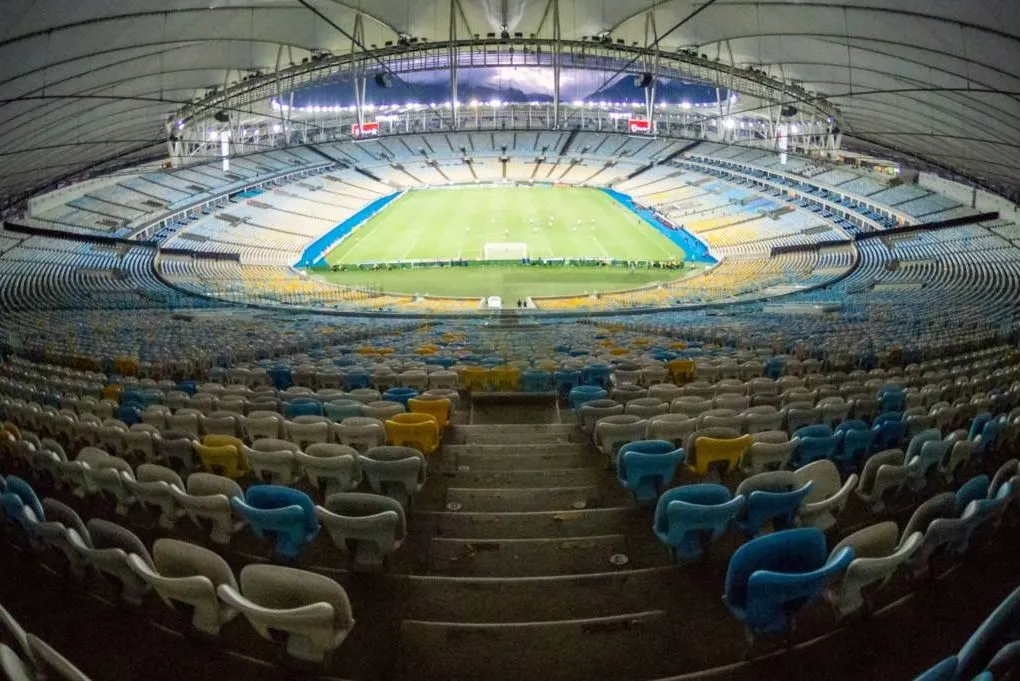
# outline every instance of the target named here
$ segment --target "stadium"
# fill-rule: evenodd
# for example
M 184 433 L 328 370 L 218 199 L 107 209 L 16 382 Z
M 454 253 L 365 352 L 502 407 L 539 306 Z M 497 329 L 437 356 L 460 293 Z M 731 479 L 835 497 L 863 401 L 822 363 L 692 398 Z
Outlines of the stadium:
M 654 0 L 312 0 L 35 2 L 4 3 L 0 55 L 0 677 L 13 681 L 258 680 L 433 681 L 996 680 L 1020 678 L 1020 466 L 1020 14 L 1010 2 Z

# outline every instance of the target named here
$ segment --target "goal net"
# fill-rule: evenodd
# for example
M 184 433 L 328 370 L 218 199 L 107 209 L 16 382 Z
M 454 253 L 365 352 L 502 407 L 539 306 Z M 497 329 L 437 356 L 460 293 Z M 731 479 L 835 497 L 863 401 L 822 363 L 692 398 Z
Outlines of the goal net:
M 489 242 L 485 243 L 483 251 L 485 260 L 517 260 L 527 258 L 527 244 L 522 242 Z

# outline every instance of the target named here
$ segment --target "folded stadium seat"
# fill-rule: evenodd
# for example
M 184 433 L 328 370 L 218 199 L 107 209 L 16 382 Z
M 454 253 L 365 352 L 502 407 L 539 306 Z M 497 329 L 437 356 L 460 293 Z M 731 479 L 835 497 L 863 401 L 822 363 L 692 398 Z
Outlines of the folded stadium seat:
M 820 459 L 797 469 L 793 472 L 799 486 L 812 482 L 810 491 L 803 501 L 798 511 L 799 524 L 816 527 L 823 530 L 827 530 L 836 524 L 836 517 L 843 509 L 858 481 L 857 474 L 851 474 L 842 486 L 838 470 L 833 462 L 827 459 Z
M 588 402 L 598 400 L 605 400 L 608 396 L 607 392 L 598 386 L 591 386 L 579 385 L 570 389 L 567 397 L 569 406 L 574 412 L 576 418 L 580 419 L 580 411 L 583 405 Z
M 77 512 L 61 502 L 51 498 L 45 498 L 42 502 L 44 515 L 35 526 L 35 535 L 40 544 L 61 553 L 67 561 L 68 570 L 71 576 L 79 580 L 83 578 L 88 563 L 84 556 L 70 542 L 70 530 L 75 530 L 80 537 L 88 538 L 88 532 L 84 523 Z
M 979 672 L 989 673 L 992 669 L 1002 671 L 993 678 L 1013 678 L 1010 674 L 1014 672 L 1006 663 L 1009 657 L 1015 658 L 1017 654 L 1017 623 L 1020 605 L 1020 589 L 1016 589 L 1007 596 L 988 616 L 977 628 L 960 649 L 956 657 L 955 676 L 949 677 L 955 679 L 970 679 Z
M 438 448 L 440 436 L 439 424 L 434 416 L 424 413 L 400 413 L 385 421 L 385 427 L 388 444 L 396 446 L 407 446 L 415 448 L 425 454 L 431 454 Z
M 381 400 L 377 400 L 364 405 L 362 414 L 366 417 L 384 420 L 398 414 L 406 412 L 404 404 L 395 401 Z
M 879 588 L 886 583 L 903 564 L 908 561 L 919 547 L 923 536 L 921 531 L 900 537 L 896 522 L 887 521 L 866 527 L 851 534 L 838 543 L 830 553 L 830 560 L 844 548 L 848 546 L 854 549 L 854 558 L 849 564 L 844 574 L 833 582 L 825 594 L 826 598 L 834 607 L 840 618 L 859 610 L 867 605 L 868 611 L 872 609 L 863 590 L 877 584 Z
M 724 393 L 716 396 L 713 400 L 713 407 L 716 409 L 728 409 L 736 412 L 740 412 L 750 407 L 750 400 L 747 396 L 728 393 Z
M 954 443 L 941 438 L 941 433 L 936 429 L 930 429 L 918 434 L 912 439 L 905 458 L 910 469 L 910 476 L 907 482 L 915 492 L 922 490 L 927 486 L 929 475 L 936 470 L 950 453 Z M 915 451 L 917 455 L 911 456 L 911 450 Z M 921 443 L 918 448 L 915 443 Z M 931 439 L 923 439 L 927 437 Z
M 427 400 L 448 400 L 450 403 L 450 411 L 451 415 L 460 408 L 461 400 L 459 392 L 454 389 L 440 388 L 431 388 L 420 396 L 418 399 Z
M 134 424 L 123 436 L 124 440 L 124 456 L 129 460 L 137 462 L 152 462 L 156 457 L 154 437 L 158 437 L 159 429 L 147 423 Z
M 998 419 L 989 419 L 983 426 L 980 431 L 976 436 L 972 436 L 971 439 L 976 445 L 972 455 L 974 459 L 980 463 L 983 459 L 984 455 L 996 446 L 1003 428 L 1002 422 Z
M 647 396 L 650 398 L 655 398 L 670 404 L 676 399 L 682 396 L 682 389 L 678 386 L 668 383 L 660 383 L 648 387 Z
M 190 398 L 188 404 L 188 408 L 199 413 L 200 415 L 211 413 L 217 409 L 218 398 L 215 394 L 199 393 Z
M 969 514 L 965 513 L 966 517 L 961 517 L 956 511 L 958 496 L 951 492 L 945 492 L 936 495 L 924 502 L 915 510 L 904 529 L 903 535 L 908 536 L 915 532 L 923 533 L 922 543 L 907 564 L 915 577 L 921 577 L 927 572 L 931 558 L 936 551 L 965 534 L 969 537 L 969 530 L 977 510 L 971 506 Z
M 428 376 L 428 386 L 431 388 L 452 389 L 456 389 L 459 379 L 455 371 L 443 370 L 432 371 Z
M 874 433 L 864 421 L 856 419 L 843 421 L 836 429 L 835 434 L 839 439 L 837 453 L 833 458 L 844 471 L 856 471 L 871 454 L 874 438 Z
M 304 449 L 311 444 L 329 442 L 331 433 L 331 424 L 327 422 L 307 423 L 299 423 L 291 421 L 285 421 L 285 430 L 287 438 L 301 449 Z
M 906 395 L 902 389 L 891 386 L 887 386 L 878 394 L 879 408 L 882 412 L 903 412 L 906 408 Z
M 171 414 L 166 417 L 167 428 L 176 431 L 185 432 L 196 438 L 200 437 L 200 419 L 202 415 L 199 411 L 189 408 L 182 408 Z
M 667 490 L 658 498 L 653 521 L 653 529 L 660 540 L 672 548 L 676 561 L 701 559 L 707 545 L 722 535 L 747 501 L 741 496 L 731 497 L 730 491 L 723 485 L 701 483 L 682 486 Z
M 451 402 L 447 399 L 433 399 L 411 398 L 407 403 L 410 413 L 421 413 L 431 415 L 436 421 L 441 430 L 447 426 L 449 422 L 451 414 Z
M 610 416 L 622 415 L 624 412 L 624 406 L 612 400 L 602 398 L 585 401 L 575 412 L 581 429 L 586 433 L 593 434 L 597 422 L 601 419 Z
M 169 491 L 178 505 L 198 527 L 209 527 L 211 541 L 221 544 L 229 544 L 232 535 L 244 526 L 244 522 L 235 522 L 230 500 L 235 497 L 240 498 L 244 493 L 234 480 L 213 474 L 200 472 L 189 475 L 186 481 L 186 491 L 179 490 L 174 486 L 169 486 Z
M 381 420 L 368 417 L 347 417 L 334 429 L 337 440 L 342 444 L 353 447 L 361 453 L 373 447 L 383 445 L 386 440 L 385 426 Z
M 586 365 L 582 370 L 582 380 L 583 384 L 597 386 L 604 389 L 608 389 L 611 384 L 611 378 L 612 368 L 607 364 L 597 363 Z
M 875 439 L 873 445 L 874 449 L 879 450 L 894 448 L 900 445 L 903 438 L 904 426 L 902 422 L 902 415 L 898 412 L 883 412 L 876 417 L 872 424 L 872 428 L 875 433 Z
M 792 441 L 794 445 L 793 455 L 791 459 L 791 465 L 796 468 L 821 459 L 832 459 L 838 451 L 839 439 L 833 434 L 832 429 L 824 425 L 812 425 L 803 427 L 793 433 Z
M 724 602 L 734 615 L 745 624 L 750 642 L 759 633 L 789 634 L 791 621 L 797 610 L 821 595 L 830 582 L 843 572 L 854 557 L 853 547 L 844 547 L 837 553 L 827 558 L 824 533 L 816 528 L 799 528 L 775 533 L 754 539 L 739 547 L 730 559 L 725 582 Z
M 218 585 L 217 592 L 222 601 L 242 614 L 259 634 L 271 641 L 278 640 L 281 633 L 286 635 L 286 651 L 290 657 L 305 661 L 325 664 L 330 651 L 340 646 L 354 626 L 354 620 L 347 594 L 341 586 L 328 577 L 296 569 L 271 565 L 248 565 L 240 571 L 240 591 L 227 584 Z
M 91 489 L 103 496 L 112 498 L 116 505 L 115 512 L 122 516 L 127 514 L 129 505 L 136 502 L 124 484 L 124 475 L 133 479 L 134 471 L 128 462 L 121 458 L 113 456 L 108 456 L 97 460 L 94 464 L 85 469 L 85 476 Z
M 695 380 L 696 369 L 694 360 L 685 358 L 679 358 L 668 361 L 667 367 L 672 381 L 676 384 L 680 385 Z
M 363 416 L 364 404 L 356 400 L 348 399 L 337 399 L 328 402 L 323 405 L 325 416 L 334 421 L 339 422 L 349 416 Z
M 561 398 L 565 398 L 575 389 L 581 385 L 582 381 L 582 371 L 574 369 L 558 369 L 553 374 L 553 378 L 555 385 L 555 389 Z M 605 391 L 598 388 L 598 386 L 588 386 L 604 393 Z
M 119 457 L 123 452 L 125 446 L 123 435 L 128 429 L 127 425 L 116 419 L 108 419 L 103 421 L 98 430 L 98 445 L 108 453 Z
M 56 463 L 60 478 L 61 486 L 70 488 L 73 495 L 83 499 L 95 492 L 90 481 L 85 474 L 86 470 L 109 455 L 102 450 L 92 447 L 86 447 L 80 450 L 74 461 Z
M 316 416 L 323 416 L 322 404 L 318 400 L 311 398 L 298 397 L 285 403 L 283 414 L 286 419 L 292 420 L 296 417 L 305 415 Z
M 659 415 L 668 413 L 670 405 L 656 398 L 646 397 L 633 399 L 626 403 L 625 409 L 625 413 L 629 414 L 633 414 L 646 419 Z
M 77 530 L 69 530 L 69 541 L 88 563 L 97 570 L 115 579 L 121 586 L 121 598 L 126 602 L 133 605 L 141 605 L 143 597 L 150 591 L 149 584 L 138 576 L 131 568 L 128 562 L 128 555 L 135 554 L 148 566 L 152 567 L 152 560 L 147 549 L 138 537 L 124 527 L 99 518 L 91 518 L 86 525 L 88 535 L 87 539 L 80 535 Z
M 821 398 L 818 405 L 821 416 L 822 423 L 834 428 L 849 418 L 850 410 L 850 406 L 842 397 L 834 396 Z
M 1014 458 L 1005 462 L 998 468 L 993 476 L 989 485 L 988 494 L 989 498 L 993 498 L 1004 484 L 1013 480 L 1017 475 L 1020 468 L 1020 460 Z
M 179 475 L 169 468 L 148 463 L 144 463 L 138 466 L 134 476 L 125 473 L 121 475 L 123 485 L 127 493 L 148 511 L 156 513 L 156 522 L 159 527 L 166 529 L 172 529 L 183 512 L 178 506 L 169 489 L 172 486 L 183 492 L 185 486 Z
M 628 443 L 646 439 L 647 421 L 637 416 L 617 413 L 612 415 L 598 417 L 594 427 L 594 443 L 600 452 L 607 455 L 610 466 L 615 468 L 617 463 L 617 457 L 620 447 Z M 592 404 L 588 402 L 583 409 Z M 617 406 L 622 410 L 622 405 Z
M 643 398 L 647 395 L 647 389 L 635 384 L 626 383 L 616 385 L 610 392 L 610 398 L 626 405 L 626 404 L 632 400 Z
M 515 392 L 520 389 L 521 373 L 521 369 L 514 366 L 495 366 L 490 371 L 490 381 L 493 389 L 497 391 L 506 392 Z
M 386 401 L 398 403 L 406 409 L 408 400 L 418 395 L 418 391 L 412 388 L 402 387 L 393 387 L 386 390 L 382 395 L 382 399 Z
M 923 407 L 915 407 L 904 412 L 902 418 L 904 429 L 904 439 L 909 440 L 918 434 L 926 430 L 935 429 L 935 417 L 927 413 Z
M 748 434 L 754 434 L 760 432 L 767 431 L 782 430 L 783 416 L 774 406 L 761 405 L 763 406 L 753 406 L 743 411 L 744 429 Z
M 248 472 L 248 466 L 244 456 L 244 445 L 239 439 L 221 435 L 209 435 L 204 438 L 202 442 L 192 442 L 192 448 L 195 455 L 207 471 L 233 479 L 237 479 Z
M 689 395 L 685 395 L 681 397 L 673 400 L 670 406 L 670 412 L 684 414 L 690 417 L 696 417 L 705 412 L 714 408 L 711 401 L 699 396 Z
M 299 471 L 296 455 L 302 448 L 293 442 L 266 438 L 255 442 L 251 448 L 244 447 L 243 453 L 255 479 L 259 481 L 277 485 L 289 485 L 297 479 Z
M 330 535 L 335 545 L 342 550 L 351 552 L 354 570 L 376 570 L 382 567 L 387 556 L 400 547 L 406 536 L 406 522 L 404 509 L 399 502 L 391 498 L 373 494 L 353 493 L 340 493 L 327 496 L 324 506 L 315 506 L 316 516 Z
M 693 464 L 689 453 L 687 468 L 696 475 L 703 477 L 707 475 L 710 470 L 717 470 L 720 476 L 724 476 L 739 467 L 741 461 L 749 449 L 753 441 L 750 435 L 718 438 L 708 435 L 716 430 L 703 429 L 692 434 L 688 439 L 694 439 L 693 456 Z M 725 431 L 731 429 L 719 429 Z
M 990 485 L 989 475 L 983 474 L 975 476 L 967 481 L 957 490 L 954 511 L 958 516 L 973 501 L 987 499 Z
M 80 447 L 96 446 L 99 442 L 99 429 L 101 425 L 101 419 L 92 414 L 81 414 L 78 421 L 73 426 L 74 443 Z
M 4 490 L 0 497 L 0 501 L 6 521 L 15 525 L 19 528 L 27 540 L 35 542 L 35 526 L 46 520 L 44 508 L 32 486 L 24 480 L 16 476 L 6 476 Z
M 633 492 L 637 503 L 642 504 L 649 504 L 655 501 L 661 489 L 669 485 L 675 476 L 677 467 L 684 461 L 684 450 L 675 448 L 672 442 L 661 440 L 642 440 L 624 444 L 620 447 L 617 457 L 617 479 L 621 486 Z
M 481 392 L 489 389 L 491 373 L 491 369 L 480 366 L 464 366 L 459 373 L 460 383 L 463 388 L 469 392 Z
M 369 372 L 359 367 L 342 370 L 343 384 L 344 390 L 351 391 L 361 389 L 369 389 L 371 384 L 371 377 Z
M 133 552 L 127 559 L 130 568 L 156 592 L 166 605 L 175 610 L 182 604 L 186 607 L 185 614 L 190 611 L 192 626 L 197 630 L 210 635 L 218 635 L 222 626 L 235 618 L 237 613 L 232 607 L 219 600 L 216 589 L 223 584 L 236 588 L 236 581 L 229 565 L 217 554 L 210 550 L 190 543 L 168 538 L 156 539 L 153 547 L 151 564 Z
M 641 370 L 639 384 L 648 387 L 660 384 L 666 381 L 669 375 L 668 369 L 660 363 L 656 363 L 645 365 Z
M 311 486 L 321 491 L 324 497 L 340 492 L 352 491 L 361 483 L 362 473 L 357 451 L 345 445 L 337 444 L 313 444 L 304 452 L 294 452 L 295 461 Z
M 792 432 L 815 425 L 820 425 L 821 417 L 820 409 L 816 407 L 810 407 L 804 408 L 796 405 L 783 408 L 784 419 L 788 432 Z
M 404 446 L 380 446 L 371 448 L 358 458 L 363 474 L 373 492 L 394 498 L 406 508 L 413 495 L 422 489 L 426 481 L 427 467 L 424 455 L 419 450 Z
M 751 435 L 752 442 L 744 459 L 741 468 L 745 474 L 751 475 L 772 470 L 786 470 L 793 452 L 793 445 L 785 431 L 777 430 L 758 431 Z
M 397 376 L 397 380 L 400 386 L 412 389 L 420 393 L 428 388 L 429 377 L 426 371 L 422 369 L 415 369 L 411 370 L 406 370 L 402 372 Z
M 243 422 L 243 431 L 248 440 L 252 442 L 262 438 L 278 438 L 283 434 L 285 418 L 278 413 L 262 410 L 258 410 L 249 413 Z
M 737 525 L 749 536 L 754 536 L 761 532 L 766 523 L 770 523 L 776 531 L 794 526 L 797 512 L 804 499 L 810 491 L 811 482 L 798 486 L 798 481 L 791 471 L 772 471 L 752 475 L 739 484 L 735 493 L 748 499 Z
M 305 545 L 317 538 L 320 528 L 314 509 L 314 502 L 307 494 L 292 488 L 276 485 L 253 485 L 246 490 L 244 498 L 231 497 L 231 505 L 239 517 L 246 521 L 254 534 L 263 539 L 275 540 L 274 557 L 285 561 L 295 561 Z
M 745 421 L 744 416 L 731 409 L 713 409 L 702 413 L 698 418 L 699 427 L 704 428 L 727 428 L 735 430 L 739 432 L 743 430 Z
M 216 411 L 204 416 L 200 419 L 202 432 L 208 435 L 215 434 L 231 436 L 236 437 L 242 432 L 240 427 L 242 418 L 236 414 L 229 412 Z

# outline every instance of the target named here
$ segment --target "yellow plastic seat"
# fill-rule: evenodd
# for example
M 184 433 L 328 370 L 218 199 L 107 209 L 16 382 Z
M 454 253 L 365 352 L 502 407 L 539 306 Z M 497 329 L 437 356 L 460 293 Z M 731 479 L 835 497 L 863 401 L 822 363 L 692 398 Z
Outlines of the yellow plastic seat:
M 231 445 L 210 446 L 194 442 L 191 446 L 199 458 L 204 468 L 209 471 L 232 479 L 236 479 L 242 476 L 246 471 L 245 463 L 241 454 L 235 446 Z
M 629 350 L 619 347 L 614 347 L 609 351 L 611 355 L 615 356 L 619 356 L 624 355 L 629 353 Z
M 538 361 L 536 364 L 536 368 L 540 370 L 545 371 L 551 372 L 555 371 L 559 368 L 559 364 L 555 361 L 548 359 Z
M 520 377 L 521 373 L 517 367 L 509 366 L 492 368 L 491 373 L 491 381 L 495 389 L 501 391 L 515 391 L 519 390 Z
M 688 345 L 686 342 L 681 341 L 677 341 L 670 345 L 670 349 L 675 350 L 683 350 L 687 349 Z
M 673 359 L 668 364 L 668 369 L 671 377 L 674 383 L 679 384 L 686 383 L 694 380 L 696 371 L 696 366 L 694 361 L 690 359 Z
M 397 414 L 385 422 L 385 428 L 388 443 L 397 446 L 408 446 L 419 450 L 424 454 L 432 454 L 439 446 L 439 426 L 436 418 L 428 413 L 407 413 Z
M 434 354 L 438 352 L 438 347 L 434 345 L 428 344 L 420 346 L 416 349 L 416 353 L 420 355 L 430 355 Z
M 103 399 L 110 399 L 119 401 L 120 396 L 123 388 L 120 384 L 108 384 L 103 387 L 101 394 Z
M 483 391 L 487 389 L 490 375 L 490 370 L 483 367 L 464 367 L 460 373 L 461 380 L 465 388 L 470 391 Z
M 434 417 L 440 429 L 444 428 L 449 422 L 452 407 L 450 399 L 437 399 L 431 400 L 412 398 L 408 400 L 408 407 L 411 413 L 418 413 L 430 415 Z
M 697 475 L 702 476 L 706 475 L 713 463 L 724 462 L 726 466 L 723 473 L 736 469 L 753 442 L 752 435 L 745 435 L 739 438 L 721 439 L 706 437 L 698 437 L 695 442 L 695 452 L 693 464 L 689 461 L 687 467 Z

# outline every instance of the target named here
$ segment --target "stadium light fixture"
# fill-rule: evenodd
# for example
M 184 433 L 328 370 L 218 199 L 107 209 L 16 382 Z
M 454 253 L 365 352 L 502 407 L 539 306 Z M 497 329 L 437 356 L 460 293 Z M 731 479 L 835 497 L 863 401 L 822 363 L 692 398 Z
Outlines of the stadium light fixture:
M 800 133 L 800 127 L 796 124 L 792 124 L 790 130 L 791 133 L 796 135 Z
M 208 136 L 208 141 L 215 141 L 218 139 L 219 135 L 218 131 L 214 129 L 209 131 Z
M 687 101 L 682 101 L 679 106 L 683 109 L 690 109 L 693 107 L 692 106 L 691 102 Z
M 732 129 L 735 127 L 736 123 L 733 118 L 728 118 L 724 120 L 724 125 L 726 129 Z
M 469 105 L 473 108 L 477 108 L 479 105 L 479 101 L 476 99 L 471 99 Z
M 280 133 L 282 130 L 282 126 L 279 124 L 274 124 L 272 128 L 273 132 L 276 133 Z

